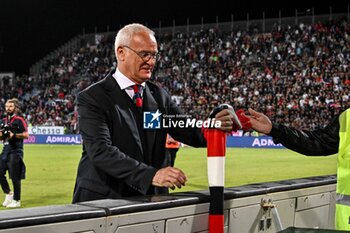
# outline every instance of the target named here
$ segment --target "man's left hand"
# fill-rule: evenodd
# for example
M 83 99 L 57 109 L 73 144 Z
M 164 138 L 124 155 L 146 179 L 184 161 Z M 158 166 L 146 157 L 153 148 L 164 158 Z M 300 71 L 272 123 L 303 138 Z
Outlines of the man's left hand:
M 232 106 L 228 105 L 229 104 L 226 104 L 218 106 L 221 107 L 225 107 L 215 115 L 215 120 L 219 121 L 221 122 L 221 126 L 217 129 L 219 129 L 225 132 L 230 133 L 233 131 L 236 131 L 242 128 L 240 121 L 237 116 Z
M 221 127 L 217 128 L 223 131 L 228 133 L 232 132 L 233 128 L 233 117 L 230 111 L 226 109 L 223 110 L 216 114 L 215 119 L 216 121 L 220 121 L 221 123 Z

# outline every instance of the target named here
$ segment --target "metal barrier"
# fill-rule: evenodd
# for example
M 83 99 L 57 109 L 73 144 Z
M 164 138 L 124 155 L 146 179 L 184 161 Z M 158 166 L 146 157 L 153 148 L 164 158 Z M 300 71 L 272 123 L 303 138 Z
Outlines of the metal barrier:
M 210 196 L 208 190 L 200 191 L 177 193 L 166 195 L 146 196 L 124 199 L 91 201 L 68 205 L 27 208 L 0 211 L 0 233 L 6 232 L 27 233 L 69 232 L 94 233 L 130 233 L 171 233 L 208 232 L 208 216 Z M 225 232 L 235 233 L 254 232 L 260 233 L 265 232 L 275 232 L 292 227 L 331 229 L 334 225 L 336 176 L 332 175 L 254 184 L 235 187 L 225 188 L 225 201 L 224 206 Z

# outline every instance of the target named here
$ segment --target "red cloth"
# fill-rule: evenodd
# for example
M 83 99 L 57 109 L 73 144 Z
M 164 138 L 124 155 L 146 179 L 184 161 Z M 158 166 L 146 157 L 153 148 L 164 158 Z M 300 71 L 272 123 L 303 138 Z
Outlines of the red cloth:
M 241 129 L 245 131 L 247 131 L 251 129 L 251 124 L 250 119 L 246 116 L 244 110 L 242 109 L 240 109 L 235 112 L 237 116 L 239 121 L 240 121 L 242 128 L 241 128 L 237 125 L 234 122 L 232 129 L 232 131 L 236 132 Z M 207 139 L 207 134 L 208 130 L 209 129 L 202 127 L 202 132 L 205 138 Z
M 242 109 L 240 109 L 236 111 L 236 114 L 238 118 L 241 123 L 242 127 L 242 130 L 246 131 L 250 129 L 251 127 L 251 123 L 249 119 L 245 114 L 244 110 Z M 233 127 L 233 131 L 235 131 L 235 133 L 238 129 L 239 130 L 238 126 L 234 124 Z

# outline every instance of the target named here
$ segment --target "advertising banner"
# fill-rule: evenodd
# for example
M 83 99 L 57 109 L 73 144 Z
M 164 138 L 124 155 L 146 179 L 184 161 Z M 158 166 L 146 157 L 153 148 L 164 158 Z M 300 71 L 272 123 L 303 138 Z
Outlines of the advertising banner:
M 256 148 L 286 148 L 280 144 L 275 144 L 273 141 L 272 137 L 266 136 L 261 136 L 257 137 L 251 136 L 246 136 L 238 137 L 234 136 L 231 136 L 227 137 L 227 147 L 237 147 Z
M 272 138 L 268 136 L 261 136 L 257 137 L 249 136 L 227 136 L 227 144 L 226 142 L 227 147 L 233 147 L 256 148 L 286 148 L 280 144 L 275 144 Z M 52 134 L 48 135 L 32 135 L 27 139 L 23 140 L 25 144 L 82 144 L 82 139 L 80 134 L 71 134 L 63 135 Z
M 64 127 L 62 126 L 30 126 L 29 125 L 28 130 L 29 135 L 53 135 L 51 134 L 58 135 L 64 135 Z
M 30 135 L 29 138 L 24 140 L 24 143 L 27 144 L 80 144 L 82 143 L 81 139 L 81 135 L 77 134 L 72 134 L 70 135 Z

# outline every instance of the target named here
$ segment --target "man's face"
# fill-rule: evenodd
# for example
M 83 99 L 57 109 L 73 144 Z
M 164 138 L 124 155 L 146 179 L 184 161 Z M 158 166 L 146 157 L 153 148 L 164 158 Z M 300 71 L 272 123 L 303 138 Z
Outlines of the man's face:
M 11 116 L 13 115 L 15 111 L 15 107 L 14 103 L 6 103 L 5 106 L 6 113 Z
M 118 69 L 126 76 L 134 82 L 140 84 L 150 79 L 156 62 L 155 56 L 158 52 L 156 40 L 154 36 L 144 32 L 140 32 L 139 34 L 134 35 L 130 42 L 130 46 L 125 46 L 118 49 L 117 53 L 119 53 L 120 59 L 118 62 Z M 145 58 L 141 58 L 146 54 L 154 55 L 154 58 L 149 59 Z

